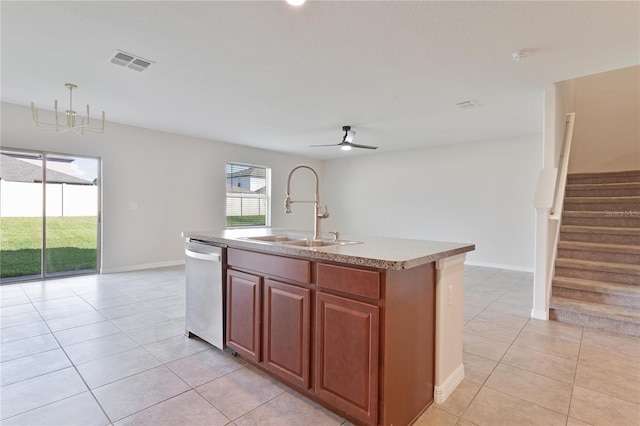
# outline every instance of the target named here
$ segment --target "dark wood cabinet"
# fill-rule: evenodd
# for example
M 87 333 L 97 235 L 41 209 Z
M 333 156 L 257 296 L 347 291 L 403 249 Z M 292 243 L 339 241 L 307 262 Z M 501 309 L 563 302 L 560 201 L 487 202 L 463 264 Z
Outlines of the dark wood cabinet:
M 227 345 L 245 359 L 283 380 L 305 395 L 334 410 L 356 424 L 375 425 L 406 425 L 414 423 L 433 401 L 435 366 L 435 266 L 433 262 L 404 270 L 385 270 L 301 259 L 233 248 L 229 248 L 227 284 Z
M 379 307 L 329 294 L 317 293 L 316 298 L 315 331 L 315 392 L 318 397 L 355 418 L 367 424 L 376 424 L 378 403 Z
M 229 269 L 227 273 L 227 292 L 226 296 L 227 320 L 226 340 L 227 346 L 251 361 L 260 362 L 260 343 L 261 295 L 262 277 Z
M 310 384 L 311 308 L 311 291 L 303 286 L 309 284 L 311 277 L 310 262 L 248 251 L 229 249 L 228 253 L 227 306 L 227 346 L 245 358 L 260 365 L 289 383 L 309 390 Z M 293 281 L 299 280 L 300 285 L 286 283 L 272 277 Z
M 305 389 L 309 389 L 310 383 L 310 306 L 311 294 L 310 290 L 270 279 L 266 279 L 264 283 L 263 302 L 264 313 L 263 330 L 263 361 L 266 368 L 284 379 Z

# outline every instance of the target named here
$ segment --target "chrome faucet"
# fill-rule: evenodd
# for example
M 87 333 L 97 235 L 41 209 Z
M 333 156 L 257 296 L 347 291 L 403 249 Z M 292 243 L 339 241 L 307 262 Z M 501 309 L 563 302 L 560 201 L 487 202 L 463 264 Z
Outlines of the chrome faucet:
M 314 231 L 313 240 L 320 240 L 320 220 L 330 217 L 326 205 L 323 212 L 320 204 L 319 193 L 319 180 L 318 175 L 314 169 L 307 165 L 299 165 L 290 170 L 287 180 L 287 196 L 285 202 L 285 213 L 291 213 L 291 204 L 296 203 L 314 203 L 315 207 L 314 214 Z M 300 168 L 305 168 L 310 170 L 314 173 L 316 181 L 315 200 L 311 201 L 301 200 L 291 200 L 290 195 L 290 185 L 292 174 Z

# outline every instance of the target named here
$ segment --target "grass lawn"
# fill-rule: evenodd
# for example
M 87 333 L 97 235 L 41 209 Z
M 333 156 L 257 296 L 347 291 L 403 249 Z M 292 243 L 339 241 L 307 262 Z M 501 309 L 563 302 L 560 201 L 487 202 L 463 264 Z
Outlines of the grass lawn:
M 79 270 L 95 270 L 97 266 L 97 216 L 88 217 L 51 217 L 47 219 L 47 246 L 46 259 L 48 272 L 59 272 Z M 1 217 L 0 222 L 0 277 L 14 277 L 28 275 L 39 275 L 41 270 L 42 228 L 42 219 L 35 217 Z
M 227 226 L 231 227 L 242 226 L 265 226 L 266 216 L 264 215 L 247 215 L 245 216 L 227 216 Z

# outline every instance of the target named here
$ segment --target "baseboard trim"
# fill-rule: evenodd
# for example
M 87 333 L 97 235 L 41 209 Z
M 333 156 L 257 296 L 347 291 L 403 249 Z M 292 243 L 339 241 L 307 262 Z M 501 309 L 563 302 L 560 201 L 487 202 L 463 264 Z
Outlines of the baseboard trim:
M 137 271 L 142 270 L 159 268 L 177 266 L 184 265 L 185 263 L 184 258 L 183 260 L 169 261 L 144 264 L 131 265 L 119 267 L 107 268 L 101 268 L 100 274 L 104 274 L 115 273 Z
M 446 401 L 446 400 L 453 392 L 460 383 L 461 383 L 465 376 L 464 369 L 464 364 L 460 364 L 458 368 L 443 382 L 441 386 L 434 386 L 434 399 L 435 403 L 440 404 Z
M 533 267 L 516 266 L 514 265 L 499 264 L 484 262 L 480 262 L 474 261 L 467 259 L 465 264 L 471 266 L 476 266 L 494 268 L 508 270 L 523 272 L 528 272 L 533 273 L 534 271 Z
M 549 319 L 549 313 L 547 309 L 547 311 L 532 309 L 531 314 L 531 318 L 536 319 L 548 321 Z

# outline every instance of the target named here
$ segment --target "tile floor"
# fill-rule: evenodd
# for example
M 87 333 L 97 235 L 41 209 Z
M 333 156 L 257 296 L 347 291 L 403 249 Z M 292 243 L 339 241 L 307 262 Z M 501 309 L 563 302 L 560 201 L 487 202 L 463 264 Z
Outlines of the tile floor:
M 71 278 L 0 286 L 0 377 L 0 424 L 5 425 L 263 425 L 340 425 L 348 422 L 235 358 L 199 340 L 184 338 L 184 272 L 180 267 L 139 272 Z M 640 425 L 640 339 L 570 325 L 529 319 L 532 285 L 532 274 L 469 266 L 465 270 L 465 305 L 464 358 L 466 378 L 444 404 L 434 405 L 418 420 L 417 425 Z

